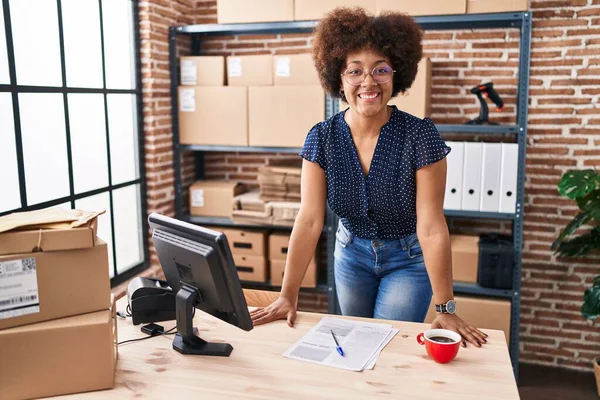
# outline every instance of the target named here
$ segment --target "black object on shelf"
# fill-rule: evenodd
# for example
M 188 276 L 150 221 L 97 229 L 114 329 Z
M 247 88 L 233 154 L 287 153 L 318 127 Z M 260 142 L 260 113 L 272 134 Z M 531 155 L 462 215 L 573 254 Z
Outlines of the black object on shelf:
M 514 262 L 513 240 L 511 236 L 496 234 L 485 234 L 480 235 L 479 248 L 479 257 L 478 282 L 480 286 L 488 288 L 503 289 L 512 289 Z
M 504 108 L 504 103 L 502 99 L 496 91 L 494 90 L 492 81 L 487 83 L 482 84 L 472 88 L 471 93 L 475 94 L 479 100 L 480 104 L 480 111 L 479 115 L 476 119 L 468 121 L 467 124 L 484 125 L 498 125 L 497 123 L 489 121 L 489 109 L 486 101 L 483 96 L 489 97 L 497 106 L 496 111 L 500 111 Z

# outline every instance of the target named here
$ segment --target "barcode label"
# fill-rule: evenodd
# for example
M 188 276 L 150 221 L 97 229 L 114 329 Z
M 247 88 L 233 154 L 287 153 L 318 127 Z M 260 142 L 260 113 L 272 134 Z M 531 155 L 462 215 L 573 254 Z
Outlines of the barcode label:
M 0 319 L 6 319 L 36 313 L 40 311 L 36 259 L 32 257 L 27 258 L 0 262 Z
M 9 299 L 4 300 L 0 300 L 0 306 L 12 305 L 26 303 L 35 301 L 36 303 L 38 299 L 38 295 L 31 295 L 29 296 L 21 296 Z

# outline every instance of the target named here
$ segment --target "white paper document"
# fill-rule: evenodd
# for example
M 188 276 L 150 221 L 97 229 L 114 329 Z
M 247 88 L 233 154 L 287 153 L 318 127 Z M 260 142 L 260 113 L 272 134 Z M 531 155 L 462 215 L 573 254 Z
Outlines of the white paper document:
M 380 352 L 395 335 L 399 331 L 388 324 L 368 323 L 329 317 L 325 317 L 296 343 L 283 354 L 284 357 L 354 371 L 360 371 L 373 368 Z M 332 336 L 332 330 L 343 351 L 343 356 L 337 352 L 335 342 Z
M 392 328 L 386 339 L 384 341 L 381 347 L 375 355 L 374 355 L 369 363 L 365 369 L 373 369 L 377 360 L 379 355 L 383 349 L 399 331 L 398 329 Z

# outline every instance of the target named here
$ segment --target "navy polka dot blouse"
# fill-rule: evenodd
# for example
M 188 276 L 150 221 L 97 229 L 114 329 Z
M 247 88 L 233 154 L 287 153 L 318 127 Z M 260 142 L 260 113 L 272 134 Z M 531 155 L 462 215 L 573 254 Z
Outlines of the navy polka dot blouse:
M 309 161 L 318 163 L 325 171 L 327 183 L 327 200 L 330 207 L 340 218 L 346 228 L 356 236 L 368 239 L 395 240 L 416 233 L 416 170 L 443 159 L 450 151 L 431 120 L 427 118 L 421 119 L 399 110 L 393 105 L 393 111 L 390 120 L 382 127 L 374 153 L 368 175 L 364 175 L 349 128 L 344 118 L 344 111 L 314 126 L 308 134 L 300 156 Z

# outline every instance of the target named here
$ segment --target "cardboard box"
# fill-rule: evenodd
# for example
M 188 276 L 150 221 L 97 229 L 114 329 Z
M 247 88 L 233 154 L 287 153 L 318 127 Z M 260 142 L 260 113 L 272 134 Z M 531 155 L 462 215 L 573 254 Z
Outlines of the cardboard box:
M 97 217 L 105 212 L 95 212 L 57 208 L 48 208 L 33 211 L 13 213 L 0 218 L 0 255 L 27 253 L 37 251 L 50 251 L 80 249 L 93 247 L 96 243 L 97 223 Z
M 93 247 L 96 243 L 97 225 L 97 219 L 95 219 L 88 226 L 79 228 L 63 229 L 48 229 L 17 231 L 13 231 L 0 234 L 0 255 L 27 253 L 32 252 L 38 248 L 45 252 L 47 251 L 68 250 L 80 249 Z
M 457 304 L 457 314 L 471 326 L 481 329 L 492 329 L 504 331 L 507 343 L 508 344 L 510 339 L 511 313 L 511 302 L 508 300 L 456 296 L 455 300 Z M 431 323 L 436 316 L 435 305 L 433 299 L 424 323 Z
M 425 1 L 405 0 L 376 0 L 376 10 L 378 14 L 384 11 L 396 11 L 406 13 L 412 16 L 435 15 L 462 14 L 466 13 L 466 4 L 467 0 L 429 0 Z
M 113 388 L 117 356 L 117 329 L 114 302 L 111 309 L 8 329 L 0 331 L 0 378 L 1 398 L 7 400 L 36 398 L 108 389 Z M 111 298 L 107 295 L 107 304 Z
M 295 147 L 302 147 L 309 131 L 315 124 L 325 119 L 325 96 L 323 90 L 320 86 L 276 86 L 272 87 L 249 87 L 249 145 L 254 146 Z M 293 107 L 289 104 L 302 104 L 302 107 Z
M 478 279 L 479 242 L 479 236 L 455 235 L 451 235 L 450 239 L 451 241 L 452 262 L 453 270 L 453 279 L 457 281 L 477 283 Z
M 222 229 L 225 234 L 233 255 L 261 257 L 265 258 L 267 254 L 267 235 L 266 231 L 256 230 L 232 229 Z
M 224 217 L 231 217 L 235 204 L 234 198 L 245 191 L 245 186 L 241 183 L 233 181 L 196 181 L 191 185 L 189 190 L 190 194 L 190 215 Z
M 179 86 L 179 143 L 184 144 L 248 146 L 248 132 L 247 87 L 193 87 Z
M 219 24 L 230 23 L 276 22 L 279 21 L 293 21 L 294 11 L 293 0 L 217 0 L 217 20 Z
M 467 0 L 467 14 L 486 13 L 521 11 L 527 11 L 529 7 L 529 0 Z
M 180 58 L 180 79 L 181 85 L 198 86 L 225 86 L 225 56 L 184 56 Z
M 294 7 L 294 19 L 298 21 L 301 20 L 317 20 L 322 18 L 327 13 L 337 7 L 348 7 L 357 6 L 363 8 L 369 12 L 375 14 L 376 10 L 375 0 L 295 0 Z
M 270 260 L 270 283 L 275 286 L 281 286 L 283 282 L 283 278 L 285 267 L 286 261 L 282 260 Z M 305 276 L 301 284 L 301 287 L 309 288 L 313 288 L 317 286 L 317 265 L 313 259 L 308 266 Z
M 95 246 L 87 249 L 28 253 L 0 257 L 0 329 L 28 324 L 107 309 L 110 307 L 110 287 L 107 245 L 98 238 Z
M 279 55 L 273 57 L 273 69 L 274 73 L 273 80 L 275 86 L 306 85 L 319 85 L 320 81 L 311 56 L 310 54 L 298 54 L 294 55 Z
M 267 55 L 227 56 L 227 77 L 229 86 L 273 86 L 273 56 L 269 54 Z
M 266 282 L 268 278 L 267 273 L 267 262 L 265 257 L 234 254 L 233 257 L 236 268 L 238 272 L 239 279 L 243 281 Z
M 400 94 L 396 97 L 391 99 L 388 104 L 397 106 L 400 110 L 421 118 L 429 117 L 431 114 L 431 89 L 432 85 L 431 80 L 432 74 L 431 61 L 427 58 L 423 58 L 419 63 L 417 75 L 413 84 L 408 90 L 406 94 Z

